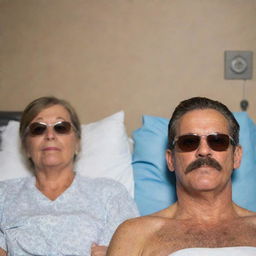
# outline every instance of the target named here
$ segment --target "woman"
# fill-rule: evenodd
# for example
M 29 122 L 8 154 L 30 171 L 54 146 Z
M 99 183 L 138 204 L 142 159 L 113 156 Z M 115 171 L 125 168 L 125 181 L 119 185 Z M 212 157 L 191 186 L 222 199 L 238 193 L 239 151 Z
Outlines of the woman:
M 0 183 L 0 255 L 48 255 L 90 255 L 92 245 L 93 247 L 92 253 L 104 255 L 104 247 L 100 246 L 98 252 L 95 244 L 108 245 L 112 235 L 118 225 L 125 220 L 138 215 L 137 209 L 134 202 L 129 196 L 123 186 L 116 182 L 105 178 L 91 179 L 81 176 L 74 171 L 74 162 L 80 149 L 81 130 L 79 120 L 75 111 L 68 102 L 54 97 L 42 97 L 30 103 L 24 110 L 20 124 L 20 137 L 23 150 L 34 172 L 34 176 L 6 181 Z

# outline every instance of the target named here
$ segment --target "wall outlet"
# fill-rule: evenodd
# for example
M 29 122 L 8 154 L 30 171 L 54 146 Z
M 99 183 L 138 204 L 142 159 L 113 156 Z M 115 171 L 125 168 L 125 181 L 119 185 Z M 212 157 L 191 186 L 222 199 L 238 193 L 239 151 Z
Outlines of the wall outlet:
M 245 80 L 252 79 L 252 66 L 253 52 L 251 51 L 225 51 L 224 54 L 225 70 L 224 68 L 225 74 L 225 79 L 232 79 Z

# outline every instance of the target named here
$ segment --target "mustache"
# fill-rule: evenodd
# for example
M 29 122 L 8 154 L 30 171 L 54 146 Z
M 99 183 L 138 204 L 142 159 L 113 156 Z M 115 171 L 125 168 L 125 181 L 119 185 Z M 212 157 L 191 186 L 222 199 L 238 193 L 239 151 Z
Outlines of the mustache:
M 214 159 L 209 157 L 205 157 L 207 158 L 200 158 L 196 160 L 189 164 L 185 171 L 185 175 L 186 174 L 194 170 L 195 169 L 199 168 L 204 165 L 212 167 L 218 170 L 219 171 L 223 170 L 222 169 L 222 166 L 217 162 L 218 161 Z

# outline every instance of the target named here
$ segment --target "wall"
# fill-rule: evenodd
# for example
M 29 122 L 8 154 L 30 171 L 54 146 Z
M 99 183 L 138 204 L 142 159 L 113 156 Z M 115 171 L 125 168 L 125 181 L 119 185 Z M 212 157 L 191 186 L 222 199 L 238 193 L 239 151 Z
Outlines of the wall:
M 0 110 L 22 110 L 28 102 L 41 95 L 55 95 L 69 100 L 76 108 L 83 123 L 92 122 L 122 109 L 126 112 L 126 121 L 129 133 L 140 126 L 142 114 L 157 115 L 168 118 L 178 102 L 192 96 L 205 96 L 222 101 L 233 111 L 240 111 L 240 102 L 243 97 L 243 80 L 224 80 L 224 50 L 250 50 L 254 52 L 254 63 L 256 50 L 256 0 L 85 0 L 0 0 Z M 245 83 L 245 96 L 249 101 L 249 115 L 256 121 L 256 89 L 255 78 Z M 256 68 L 254 64 L 254 77 Z

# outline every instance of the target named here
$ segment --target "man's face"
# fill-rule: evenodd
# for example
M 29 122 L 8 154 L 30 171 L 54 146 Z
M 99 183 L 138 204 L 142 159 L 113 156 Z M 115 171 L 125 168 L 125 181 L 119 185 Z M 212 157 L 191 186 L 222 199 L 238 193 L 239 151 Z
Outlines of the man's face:
M 173 151 L 167 151 L 167 163 L 170 170 L 175 171 L 177 184 L 177 187 L 181 186 L 185 189 L 191 191 L 209 191 L 214 190 L 216 191 L 221 190 L 229 183 L 231 184 L 230 179 L 233 169 L 239 167 L 242 153 L 240 147 L 235 148 L 230 144 L 226 151 L 215 151 L 208 145 L 206 136 L 201 138 L 198 148 L 190 152 L 183 152 L 175 146 Z M 183 135 L 188 134 L 206 135 L 216 133 L 226 134 L 229 135 L 228 126 L 228 122 L 224 116 L 216 110 L 210 109 L 205 109 L 203 110 L 196 110 L 190 111 L 181 117 L 177 124 L 176 131 L 176 137 Z M 198 167 L 188 170 L 191 163 L 207 159 L 209 159 L 204 164 Z

